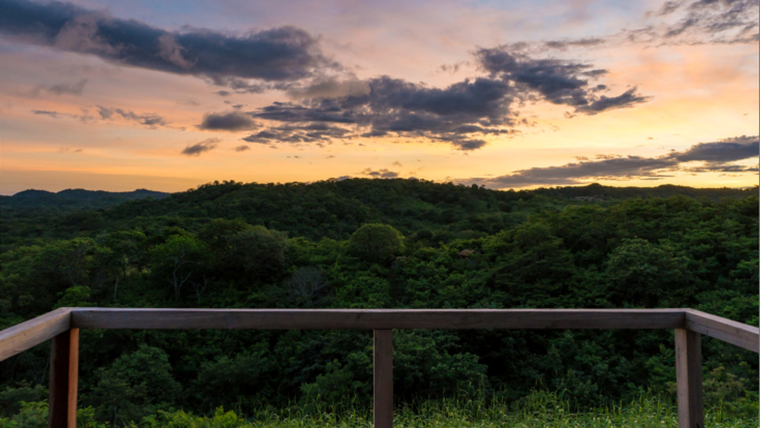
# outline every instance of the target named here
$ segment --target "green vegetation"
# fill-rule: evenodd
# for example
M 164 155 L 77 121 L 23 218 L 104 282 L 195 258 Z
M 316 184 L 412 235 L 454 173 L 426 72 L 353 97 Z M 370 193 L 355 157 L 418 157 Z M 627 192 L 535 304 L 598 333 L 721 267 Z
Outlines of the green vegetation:
M 659 428 L 678 426 L 676 408 L 660 397 L 645 395 L 631 402 L 577 412 L 568 402 L 561 401 L 557 395 L 537 391 L 511 405 L 500 401 L 484 401 L 476 399 L 454 399 L 428 400 L 397 408 L 394 420 L 395 427 L 456 428 L 464 427 L 483 428 L 491 427 L 544 428 L 589 428 L 630 427 Z M 372 427 L 372 413 L 367 407 L 349 406 L 316 408 L 291 407 L 284 409 L 261 408 L 246 418 L 242 418 L 233 411 L 226 411 L 221 406 L 208 416 L 199 416 L 183 411 L 160 411 L 137 422 L 128 424 L 129 428 L 249 428 L 356 427 Z M 9 419 L 0 419 L 0 428 L 45 428 L 47 424 L 47 403 L 25 403 L 20 413 Z M 758 420 L 756 416 L 744 417 L 726 412 L 722 407 L 706 410 L 706 426 L 718 428 L 753 428 L 757 426 Z M 104 428 L 109 425 L 95 422 L 93 408 L 79 410 L 78 425 L 84 428 Z
M 585 187 L 499 193 L 482 188 L 397 179 L 274 185 L 214 183 L 161 199 L 135 200 L 108 208 L 6 208 L 0 212 L 0 329 L 63 306 L 260 308 L 563 308 L 690 307 L 758 326 L 758 190 L 694 189 L 668 186 L 652 189 Z M 371 331 L 102 331 L 86 330 L 81 332 L 80 401 L 88 426 L 162 426 L 193 427 L 238 426 L 367 425 L 371 395 Z M 462 426 L 465 419 L 475 426 L 595 426 L 609 419 L 619 426 L 673 425 L 675 375 L 672 331 L 441 331 L 411 330 L 394 332 L 394 388 L 401 426 Z M 758 368 L 756 354 L 707 338 L 703 341 L 705 399 L 715 426 L 757 426 Z M 6 422 L 43 416 L 49 347 L 43 345 L 0 363 L 0 415 Z M 235 413 L 215 413 L 220 406 Z

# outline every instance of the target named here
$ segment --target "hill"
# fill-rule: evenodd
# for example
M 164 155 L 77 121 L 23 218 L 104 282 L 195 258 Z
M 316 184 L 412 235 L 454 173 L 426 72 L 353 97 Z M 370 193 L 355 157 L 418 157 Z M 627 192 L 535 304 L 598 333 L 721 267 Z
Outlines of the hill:
M 169 193 L 160 192 L 143 189 L 127 192 L 94 191 L 81 189 L 68 189 L 55 193 L 42 190 L 30 189 L 17 193 L 12 196 L 0 196 L 0 208 L 5 209 L 28 208 L 84 209 L 93 209 L 109 207 L 128 201 L 150 198 L 159 199 L 167 197 Z
M 0 232 L 2 251 L 40 239 L 87 236 L 109 230 L 152 229 L 175 225 L 194 232 L 214 218 L 236 219 L 286 232 L 292 237 L 346 239 L 362 224 L 375 222 L 390 224 L 406 235 L 417 233 L 430 234 L 438 241 L 478 238 L 517 226 L 532 214 L 546 210 L 559 211 L 571 206 L 591 204 L 609 206 L 624 200 L 677 197 L 700 198 L 717 201 L 723 198 L 740 198 L 757 194 L 757 189 L 703 189 L 668 185 L 652 188 L 612 187 L 595 184 L 578 187 L 561 187 L 514 191 L 498 191 L 476 186 L 467 186 L 412 179 L 349 179 L 302 183 L 268 184 L 229 182 L 208 183 L 193 190 L 170 194 L 141 190 L 119 193 L 98 191 L 68 190 L 57 193 L 31 190 L 1 199 Z
M 689 307 L 752 325 L 758 324 L 758 190 L 696 189 L 667 186 L 651 189 L 592 187 L 499 192 L 480 188 L 413 180 L 354 180 L 274 184 L 213 183 L 160 199 L 141 199 L 95 210 L 3 209 L 0 226 L 3 247 L 0 256 L 0 329 L 63 306 L 242 308 L 644 308 Z M 161 410 L 182 409 L 209 416 L 220 406 L 248 416 L 264 408 L 283 415 L 293 402 L 310 410 L 347 402 L 364 409 L 371 400 L 371 332 L 347 330 L 261 331 L 140 331 L 84 331 L 80 347 L 80 397 L 98 421 L 138 421 Z M 519 409 L 537 388 L 572 403 L 572 410 L 638 399 L 647 390 L 672 406 L 669 386 L 675 381 L 673 331 L 654 330 L 500 331 L 449 331 L 401 330 L 394 332 L 394 392 L 398 404 L 431 399 L 496 400 Z M 755 419 L 757 413 L 758 360 L 753 353 L 718 341 L 703 340 L 705 399 L 709 409 L 720 408 Z M 43 372 L 49 358 L 49 348 L 37 347 L 0 365 L 0 418 L 14 416 L 24 404 L 45 399 Z

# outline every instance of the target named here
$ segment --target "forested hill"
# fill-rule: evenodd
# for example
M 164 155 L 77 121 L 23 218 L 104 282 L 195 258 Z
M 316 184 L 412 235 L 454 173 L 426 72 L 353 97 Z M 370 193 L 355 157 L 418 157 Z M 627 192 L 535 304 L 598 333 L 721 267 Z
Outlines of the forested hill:
M 0 329 L 63 306 L 245 308 L 693 308 L 744 323 L 758 325 L 758 191 L 694 189 L 667 186 L 651 189 L 588 187 L 506 192 L 413 180 L 348 180 L 303 184 L 264 184 L 214 183 L 158 200 L 139 200 L 104 209 L 71 211 L 61 214 L 52 209 L 2 209 L 0 262 Z M 372 396 L 372 331 L 339 330 L 269 331 L 166 331 L 82 330 L 80 346 L 80 402 L 91 417 L 117 428 L 163 411 L 192 410 L 194 414 L 210 415 L 220 406 L 252 419 L 262 408 L 286 411 L 294 403 L 321 412 L 339 402 L 368 407 Z M 394 399 L 401 406 L 423 399 L 498 399 L 522 409 L 518 401 L 540 388 L 580 407 L 634 400 L 648 391 L 666 403 L 674 404 L 675 358 L 672 330 L 472 331 L 397 330 L 394 334 Z M 706 408 L 721 408 L 757 427 L 758 360 L 752 352 L 706 337 L 702 346 Z M 36 347 L 0 364 L 0 418 L 17 418 L 27 402 L 45 405 L 49 348 Z
M 3 250 L 34 242 L 39 238 L 68 238 L 72 236 L 87 236 L 105 231 L 130 229 L 157 230 L 167 225 L 195 231 L 214 218 L 238 219 L 288 233 L 292 237 L 346 239 L 362 224 L 377 222 L 392 225 L 405 235 L 413 233 L 432 233 L 437 241 L 478 238 L 521 224 L 531 213 L 562 210 L 568 206 L 593 204 L 607 206 L 629 199 L 684 197 L 716 201 L 722 198 L 740 198 L 757 194 L 757 189 L 705 189 L 668 185 L 651 188 L 611 187 L 595 184 L 579 187 L 562 187 L 515 191 L 497 191 L 475 186 L 467 186 L 413 179 L 350 179 L 341 181 L 331 180 L 312 183 L 267 184 L 228 182 L 205 184 L 193 190 L 171 194 L 143 190 L 120 193 L 98 191 L 68 190 L 56 193 L 29 190 L 0 200 L 2 204 L 0 235 Z
M 140 189 L 129 192 L 117 192 L 95 191 L 80 189 L 67 189 L 56 193 L 47 191 L 30 189 L 17 193 L 12 196 L 0 196 L 0 208 L 5 209 L 23 208 L 88 209 L 103 208 L 120 204 L 127 201 L 149 198 L 158 199 L 166 197 L 169 193 Z

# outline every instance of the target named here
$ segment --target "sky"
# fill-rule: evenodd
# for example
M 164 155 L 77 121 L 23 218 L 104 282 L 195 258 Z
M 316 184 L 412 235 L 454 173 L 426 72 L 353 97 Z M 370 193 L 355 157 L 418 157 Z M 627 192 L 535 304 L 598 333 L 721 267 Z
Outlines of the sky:
M 141 188 L 175 193 L 218 180 L 267 183 L 305 182 L 350 178 L 413 178 L 507 189 L 578 185 L 651 186 L 670 184 L 700 187 L 745 187 L 758 185 L 759 84 L 758 2 L 741 0 L 623 1 L 560 0 L 490 1 L 250 1 L 246 0 L 128 1 L 77 0 L 70 2 L 0 0 L 0 194 L 10 195 L 29 188 L 57 191 L 69 188 L 125 191 Z

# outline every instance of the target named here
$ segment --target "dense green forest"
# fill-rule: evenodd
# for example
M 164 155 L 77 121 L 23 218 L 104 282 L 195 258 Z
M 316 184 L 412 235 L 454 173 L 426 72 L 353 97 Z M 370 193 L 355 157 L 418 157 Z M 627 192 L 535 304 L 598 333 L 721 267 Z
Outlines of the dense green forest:
M 696 189 L 684 187 L 616 188 L 596 185 L 508 192 L 419 180 L 348 180 L 311 183 L 269 184 L 215 183 L 165 197 L 138 198 L 114 205 L 84 198 L 57 210 L 53 202 L 17 204 L 0 199 L 0 329 L 63 306 L 256 308 L 633 308 L 688 307 L 758 326 L 758 189 Z M 231 417 L 253 420 L 263 413 L 277 415 L 295 406 L 302 412 L 335 413 L 345 406 L 367 410 L 371 396 L 371 331 L 161 331 L 85 330 L 81 332 L 80 399 L 84 421 L 119 426 L 144 419 L 144 426 L 182 412 L 226 418 L 217 408 L 235 411 Z M 406 403 L 412 415 L 416 404 L 451 399 L 520 408 L 540 394 L 548 394 L 573 411 L 643 399 L 673 407 L 675 372 L 672 331 L 442 331 L 410 330 L 394 332 L 394 387 L 396 403 Z M 753 353 L 705 337 L 703 345 L 706 405 L 733 418 L 757 417 L 758 359 Z M 0 363 L 0 423 L 15 427 L 13 420 L 41 412 L 46 393 L 49 347 L 42 345 Z

